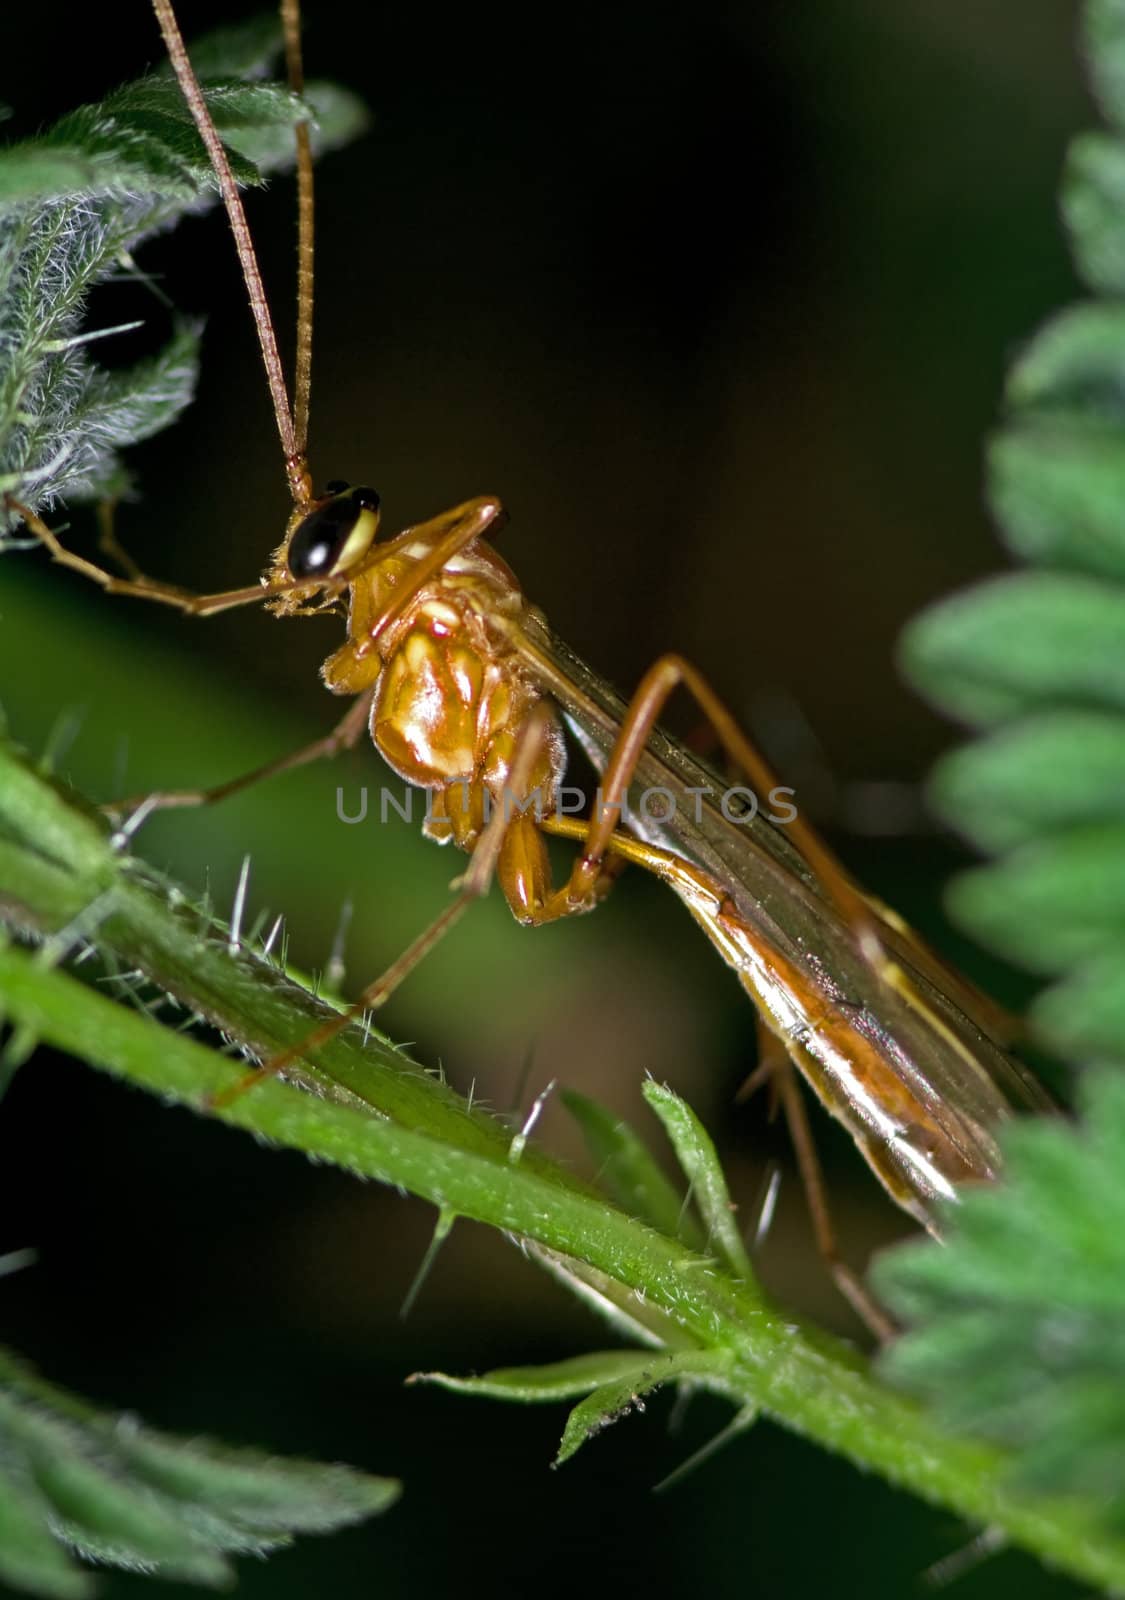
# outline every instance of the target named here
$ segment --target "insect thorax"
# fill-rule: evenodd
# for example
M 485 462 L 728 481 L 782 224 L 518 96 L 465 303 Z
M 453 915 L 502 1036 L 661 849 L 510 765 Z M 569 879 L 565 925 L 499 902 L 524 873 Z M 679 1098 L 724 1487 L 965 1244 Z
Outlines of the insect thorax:
M 523 729 L 543 696 L 505 638 L 487 619 L 499 616 L 518 622 L 527 605 L 507 566 L 481 544 L 453 559 L 435 580 L 414 596 L 403 614 L 384 627 L 381 620 L 397 589 L 410 578 L 411 551 L 399 551 L 367 570 L 352 585 L 348 642 L 323 665 L 324 682 L 336 693 L 357 694 L 373 690 L 370 730 L 375 745 L 390 767 L 407 782 L 432 791 L 427 835 L 471 849 L 493 807 L 531 804 L 543 815 L 554 811 L 566 761 L 562 733 L 552 714 L 541 747 L 525 776 L 513 775 Z

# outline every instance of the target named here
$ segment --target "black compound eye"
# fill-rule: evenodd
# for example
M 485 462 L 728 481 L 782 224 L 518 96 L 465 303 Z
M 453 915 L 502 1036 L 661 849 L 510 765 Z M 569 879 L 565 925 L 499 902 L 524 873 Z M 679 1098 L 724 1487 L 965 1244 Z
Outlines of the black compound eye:
M 345 480 L 331 480 L 325 486 L 325 494 L 338 494 L 346 492 L 350 486 Z
M 361 513 L 361 508 L 349 497 L 335 499 L 309 513 L 293 533 L 287 552 L 287 565 L 294 578 L 318 577 L 331 573 L 339 560 Z
M 329 485 L 330 497 L 310 512 L 296 528 L 290 540 L 286 563 L 292 576 L 298 579 L 312 579 L 345 573 L 366 555 L 374 540 L 378 529 L 380 498 L 373 489 L 343 486 L 337 489 Z

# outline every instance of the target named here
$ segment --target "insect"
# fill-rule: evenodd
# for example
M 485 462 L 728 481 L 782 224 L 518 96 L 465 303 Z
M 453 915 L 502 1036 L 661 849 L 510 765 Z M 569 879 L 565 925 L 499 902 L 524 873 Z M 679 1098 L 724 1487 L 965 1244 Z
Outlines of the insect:
M 534 926 L 589 911 L 608 893 L 622 863 L 631 861 L 659 877 L 680 897 L 754 1001 L 775 1055 L 797 1069 L 847 1130 L 892 1199 L 933 1232 L 940 1228 L 938 1208 L 963 1182 L 993 1179 L 1000 1167 L 994 1128 L 1018 1105 L 1043 1106 L 1046 1096 L 1002 1048 L 986 1005 L 890 913 L 855 884 L 797 810 L 772 822 L 758 808 L 758 799 L 786 793 L 699 671 L 677 655 L 660 657 L 627 706 L 553 634 L 491 542 L 506 521 L 500 500 L 483 495 L 388 539 L 381 537 L 381 503 L 374 490 L 336 482 L 314 495 L 306 461 L 311 323 L 311 160 L 305 135 L 298 154 L 301 229 L 300 353 L 291 407 L 241 202 L 167 0 L 153 0 L 170 57 L 216 170 L 250 292 L 295 509 L 264 583 L 200 597 L 137 574 L 121 578 L 70 551 L 38 517 L 10 502 L 56 559 L 107 589 L 202 616 L 262 600 L 281 617 L 346 607 L 347 635 L 322 669 L 326 685 L 352 703 L 329 735 L 215 790 L 151 795 L 148 805 L 213 801 L 268 775 L 350 748 L 369 734 L 393 770 L 431 795 L 426 832 L 466 853 L 469 863 L 445 912 L 346 1011 L 261 1070 L 277 1072 L 386 997 L 468 905 L 496 880 L 518 919 Z M 694 698 L 741 777 L 741 808 L 731 806 L 732 787 L 657 726 L 665 702 L 679 688 Z M 799 1100 L 784 1069 L 777 1078 L 808 1180 L 820 1244 L 847 1296 L 880 1332 L 886 1327 L 858 1282 L 837 1256 Z M 558 810 L 565 765 L 564 723 L 603 777 L 592 814 L 580 822 Z M 545 839 L 554 833 L 580 842 L 566 882 L 554 882 Z M 292 0 L 283 6 L 291 81 L 301 82 L 298 13 Z

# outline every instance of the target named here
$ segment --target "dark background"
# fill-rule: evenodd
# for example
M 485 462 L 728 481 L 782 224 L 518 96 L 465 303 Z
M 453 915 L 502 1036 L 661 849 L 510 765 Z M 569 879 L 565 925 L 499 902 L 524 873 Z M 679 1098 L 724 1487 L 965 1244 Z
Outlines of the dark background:
M 321 167 L 313 471 L 378 484 L 391 522 L 416 520 L 477 492 L 500 492 L 513 513 L 502 547 L 561 635 L 624 687 L 667 647 L 688 654 L 821 801 L 837 786 L 881 778 L 913 786 L 950 735 L 896 679 L 892 652 L 906 618 L 1002 559 L 982 506 L 980 452 L 1012 348 L 1074 290 L 1054 212 L 1065 138 L 1091 119 L 1073 46 L 1073 7 L 939 0 L 527 10 L 325 4 L 308 14 L 308 71 L 351 83 L 373 108 L 372 133 Z M 21 1074 L 0 1116 L 0 1247 L 36 1245 L 40 1265 L 0 1284 L 0 1328 L 52 1378 L 162 1424 L 355 1463 L 405 1479 L 405 1498 L 382 1522 L 242 1571 L 246 1594 L 529 1592 L 549 1574 L 601 1588 L 904 1596 L 967 1531 L 763 1424 L 660 1498 L 650 1488 L 728 1420 L 720 1407 L 696 1401 L 674 1435 L 662 1401 L 612 1430 L 555 1477 L 547 1471 L 563 1413 L 519 1412 L 400 1386 L 414 1368 L 469 1369 L 558 1358 L 607 1338 L 564 1294 L 484 1229 L 459 1226 L 406 1323 L 396 1315 L 432 1222 L 421 1207 L 161 1108 L 42 1051 Z M 732 1091 L 754 1061 L 753 1026 L 739 990 L 677 907 L 634 874 L 596 918 L 530 935 L 497 904 L 482 908 L 401 992 L 387 1030 L 502 1107 L 530 1056 L 532 1093 L 555 1076 L 637 1117 L 642 1073 L 671 1081 L 708 1119 L 748 1215 L 769 1156 L 787 1157 L 760 1104 L 732 1110 Z M 0 692 L 15 736 L 40 751 L 68 710 L 82 715 L 61 767 L 94 793 L 216 781 L 317 733 L 337 713 L 315 676 L 339 629 L 244 613 L 202 624 L 115 602 L 31 557 L 3 563 Z M 142 259 L 177 305 L 209 316 L 200 399 L 182 425 L 134 454 L 139 496 L 120 516 L 121 535 L 150 570 L 206 590 L 252 581 L 285 525 L 285 483 L 228 239 L 216 216 L 151 245 Z M 353 985 L 376 973 L 439 908 L 456 863 L 406 830 L 340 826 L 334 788 L 381 781 L 366 751 L 341 768 L 288 778 L 211 814 L 158 819 L 143 837 L 147 854 L 228 906 L 242 855 L 252 853 L 251 910 L 286 910 L 296 960 L 322 965 L 345 898 L 356 905 L 347 957 Z M 23 133 L 159 59 L 154 23 L 139 3 L 78 13 L 46 4 L 6 25 L 1 91 Z M 926 835 L 874 841 L 837 828 L 831 836 L 859 873 L 977 973 L 996 976 L 939 923 L 940 881 L 960 857 L 951 843 Z M 789 1180 L 761 1269 L 780 1296 L 851 1332 L 811 1253 L 800 1191 Z M 906 1230 L 840 1136 L 823 1141 L 842 1235 L 853 1259 Z M 275 304 L 289 306 L 292 186 L 280 179 L 250 206 Z M 1063 1595 L 1068 1586 L 1010 1554 L 956 1580 L 957 1595 Z M 147 331 L 106 357 L 127 360 L 168 332 L 154 300 L 109 286 L 90 312 L 94 327 L 145 315 Z M 543 1138 L 577 1162 L 579 1145 L 555 1106 Z M 201 4 L 182 10 L 189 34 L 238 13 Z M 823 747 L 823 767 L 809 770 L 804 723 Z M 134 1593 L 138 1580 L 112 1577 L 106 1594 Z

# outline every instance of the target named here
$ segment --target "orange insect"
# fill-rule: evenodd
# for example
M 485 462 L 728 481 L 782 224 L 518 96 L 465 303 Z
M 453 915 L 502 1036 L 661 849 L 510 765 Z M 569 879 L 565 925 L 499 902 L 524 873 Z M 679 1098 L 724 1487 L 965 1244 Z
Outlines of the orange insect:
M 554 635 L 489 542 L 506 520 L 499 499 L 482 496 L 389 539 L 380 539 L 380 501 L 374 490 L 334 483 L 314 498 L 305 457 L 312 294 L 311 163 L 306 136 L 299 145 L 301 252 L 299 363 L 292 412 L 240 198 L 167 0 L 153 0 L 171 59 L 217 173 L 246 277 L 274 404 L 295 511 L 263 583 L 202 597 L 139 575 L 120 578 L 67 550 L 39 518 L 10 500 L 55 559 L 108 589 L 203 615 L 263 600 L 279 615 L 311 614 L 347 601 L 347 639 L 322 668 L 326 685 L 354 702 L 329 736 L 216 789 L 150 795 L 148 806 L 210 802 L 271 774 L 349 748 L 367 734 L 401 777 L 430 792 L 426 833 L 468 853 L 469 865 L 447 910 L 349 1009 L 259 1070 L 280 1071 L 384 999 L 469 902 L 496 880 L 518 920 L 535 925 L 592 910 L 627 860 L 655 873 L 681 898 L 751 996 L 778 1058 L 792 1063 L 843 1125 L 892 1199 L 933 1232 L 940 1227 L 935 1203 L 955 1198 L 959 1183 L 992 1179 L 1000 1166 L 994 1130 L 1015 1106 L 1046 1107 L 1047 1095 L 1003 1048 L 989 1004 L 931 954 L 894 914 L 865 895 L 791 805 L 774 819 L 730 805 L 730 786 L 656 725 L 667 698 L 681 685 L 693 696 L 756 797 L 788 795 L 699 672 L 677 655 L 660 657 L 627 706 Z M 779 1080 L 809 1191 L 820 1246 L 851 1301 L 880 1332 L 887 1324 L 856 1279 L 839 1261 L 796 1087 L 784 1072 Z M 564 720 L 604 778 L 598 803 L 584 822 L 558 814 L 565 763 Z M 566 882 L 554 884 L 545 842 L 549 833 L 573 837 L 582 845 Z M 291 0 L 282 6 L 292 84 L 301 86 L 298 8 Z

